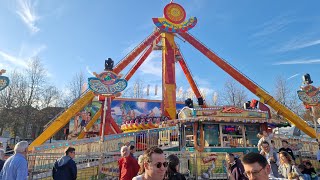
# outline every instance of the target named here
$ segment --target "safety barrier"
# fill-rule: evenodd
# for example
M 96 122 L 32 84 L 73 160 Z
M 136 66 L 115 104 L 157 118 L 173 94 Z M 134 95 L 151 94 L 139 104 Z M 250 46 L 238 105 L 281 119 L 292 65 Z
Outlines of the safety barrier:
M 77 153 L 75 159 L 74 159 L 77 165 L 78 173 L 77 179 L 89 179 L 93 180 L 104 179 L 117 179 L 119 176 L 118 161 L 120 158 L 120 153 L 118 152 L 116 153 Z M 56 153 L 49 154 L 47 153 L 35 153 L 28 155 L 29 167 L 30 174 L 29 175 L 29 179 L 51 179 L 52 175 L 52 169 L 55 161 L 63 155 Z M 190 178 L 195 176 L 189 171 L 190 157 L 191 159 L 190 153 L 170 151 L 165 151 L 165 155 L 167 156 L 171 154 L 174 154 L 178 156 L 180 160 L 180 172 L 184 174 Z M 137 156 L 142 154 L 142 151 L 135 154 Z M 37 164 L 37 166 L 34 165 Z

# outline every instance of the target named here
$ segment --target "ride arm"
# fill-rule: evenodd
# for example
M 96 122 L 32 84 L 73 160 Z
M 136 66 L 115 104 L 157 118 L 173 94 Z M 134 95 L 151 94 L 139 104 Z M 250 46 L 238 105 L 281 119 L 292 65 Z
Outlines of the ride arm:
M 316 137 L 316 133 L 314 129 L 309 126 L 305 121 L 293 112 L 283 105 L 277 101 L 270 95 L 265 91 L 245 76 L 224 60 L 219 57 L 210 50 L 199 41 L 192 36 L 188 33 L 179 33 L 179 35 L 192 45 L 207 57 L 219 67 L 230 75 L 236 80 L 261 99 L 260 101 L 268 105 L 278 112 L 278 114 L 284 117 L 290 122 L 295 125 L 301 130 L 314 139 Z
M 50 138 L 55 134 L 62 128 L 66 125 L 75 114 L 80 111 L 90 102 L 91 102 L 94 97 L 94 93 L 91 91 L 89 91 L 86 93 L 79 99 L 73 104 L 63 113 L 59 116 L 48 126 L 46 130 L 39 135 L 29 146 L 28 149 L 32 151 L 33 147 L 38 146 L 42 144 Z
M 113 70 L 114 73 L 118 74 L 130 63 L 145 49 L 148 45 L 152 44 L 152 43 L 156 38 L 160 36 L 160 32 L 159 29 L 156 29 L 154 32 L 138 45 L 135 49 L 116 65 L 116 66 Z
M 177 55 L 178 55 L 182 58 L 178 60 L 179 64 L 180 64 L 181 68 L 183 71 L 195 95 L 198 99 L 201 98 L 202 98 L 202 96 L 196 84 L 188 67 L 181 53 L 179 52 L 181 51 L 177 51 Z M 206 104 L 204 101 L 203 104 L 204 105 L 200 106 L 204 108 L 208 106 Z

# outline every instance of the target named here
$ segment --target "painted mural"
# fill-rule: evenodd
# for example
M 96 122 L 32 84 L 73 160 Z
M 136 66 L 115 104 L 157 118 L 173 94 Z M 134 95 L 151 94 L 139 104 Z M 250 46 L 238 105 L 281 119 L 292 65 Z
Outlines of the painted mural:
M 161 117 L 161 101 L 153 100 L 153 101 L 141 99 L 129 99 L 119 98 L 112 101 L 111 106 L 111 110 L 112 116 L 115 121 L 118 125 L 120 127 L 125 121 L 133 119 L 137 117 Z M 101 102 L 97 101 L 93 101 L 90 105 L 86 107 L 80 112 L 71 120 L 69 125 L 70 133 L 76 135 L 83 129 L 88 122 L 101 107 Z M 100 119 L 98 119 L 93 127 L 89 131 L 99 131 L 100 127 Z M 177 102 L 177 111 L 182 109 L 185 105 L 181 102 Z

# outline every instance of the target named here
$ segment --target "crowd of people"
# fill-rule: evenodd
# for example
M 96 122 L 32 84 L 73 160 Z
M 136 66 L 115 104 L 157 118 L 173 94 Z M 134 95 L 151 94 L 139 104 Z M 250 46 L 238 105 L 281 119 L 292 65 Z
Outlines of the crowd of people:
M 266 179 L 284 179 L 317 180 L 318 176 L 315 170 L 312 166 L 311 162 L 307 161 L 302 163 L 299 165 L 296 164 L 295 157 L 293 152 L 289 145 L 288 141 L 282 139 L 282 146 L 279 150 L 275 148 L 275 144 L 272 138 L 272 134 L 269 134 L 265 131 L 258 134 L 259 139 L 258 146 L 259 153 L 256 154 L 252 153 L 245 155 L 242 162 L 239 158 L 235 158 L 234 154 L 227 154 L 226 159 L 229 179 L 239 180 L 248 179 L 263 179 L 261 174 L 266 174 L 268 175 Z
M 148 149 L 141 155 L 140 155 L 137 160 L 134 156 L 134 150 L 135 148 L 132 144 L 130 147 L 124 146 L 121 149 L 121 157 L 118 162 L 119 168 L 119 179 L 122 180 L 180 180 L 184 180 L 186 179 L 183 174 L 179 173 L 179 166 L 180 162 L 178 157 L 173 154 L 169 155 L 166 159 L 164 152 L 161 148 L 157 147 L 152 147 Z
M 230 153 L 226 154 L 227 173 L 230 180 L 251 180 L 256 179 L 260 180 L 269 179 L 309 180 L 317 180 L 318 176 L 311 163 L 307 161 L 297 166 L 292 149 L 289 148 L 289 144 L 286 140 L 282 140 L 282 148 L 276 149 L 272 140 L 265 136 L 264 140 L 259 143 L 260 153 L 250 153 L 243 156 L 242 161 L 237 155 Z M 137 158 L 135 156 L 135 145 L 121 147 L 121 157 L 118 161 L 119 171 L 119 180 L 186 180 L 183 174 L 179 173 L 179 168 L 180 160 L 176 155 L 172 154 L 166 157 L 163 150 L 158 147 L 152 147 L 144 151 L 144 153 Z M 0 148 L 0 180 L 26 180 L 28 177 L 28 165 L 27 161 L 28 141 L 21 141 L 14 146 L 14 154 L 4 161 L 5 151 Z M 54 180 L 73 180 L 77 179 L 77 167 L 74 160 L 75 156 L 75 148 L 69 146 L 65 151 L 65 155 L 55 161 L 52 171 L 52 176 Z

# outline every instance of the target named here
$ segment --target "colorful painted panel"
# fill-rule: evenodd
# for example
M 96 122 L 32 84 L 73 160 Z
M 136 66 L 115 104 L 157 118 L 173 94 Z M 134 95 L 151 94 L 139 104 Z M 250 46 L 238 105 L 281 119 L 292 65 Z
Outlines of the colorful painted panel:
M 111 104 L 111 110 L 112 116 L 115 121 L 119 127 L 124 123 L 122 122 L 133 119 L 139 116 L 161 117 L 161 101 L 134 100 L 126 99 L 114 99 Z M 92 118 L 97 111 L 98 111 L 102 104 L 98 101 L 95 101 L 90 105 L 86 107 L 74 118 L 70 121 L 69 128 L 71 134 L 74 130 L 76 135 L 78 133 L 82 130 L 81 128 L 81 124 L 83 120 L 87 121 L 85 118 L 84 114 L 90 112 Z M 93 127 L 94 128 L 88 131 L 92 131 L 93 129 L 97 130 L 100 129 L 100 119 L 98 119 Z M 177 110 L 182 109 L 185 105 L 182 103 L 177 103 L 176 106 Z
M 88 80 L 89 88 L 93 91 L 98 94 L 107 95 L 114 95 L 124 90 L 127 86 L 127 81 L 124 79 L 120 79 L 118 76 L 118 75 L 111 71 L 107 71 L 100 74 L 96 74 L 95 72 L 96 77 L 94 77 L 88 78 Z
M 306 104 L 311 106 L 315 106 L 320 104 L 320 93 L 319 89 L 311 85 L 308 85 L 304 87 L 303 86 L 302 90 L 297 91 L 299 99 L 305 103 Z
M 175 24 L 168 21 L 167 19 L 163 18 L 154 18 L 152 19 L 155 25 L 160 29 L 166 32 L 175 33 L 180 33 L 185 32 L 193 28 L 197 23 L 197 18 L 195 17 L 193 17 L 189 19 L 180 24 Z
M 8 77 L 4 76 L 0 76 L 0 91 L 6 88 L 9 84 L 9 82 L 10 82 Z

